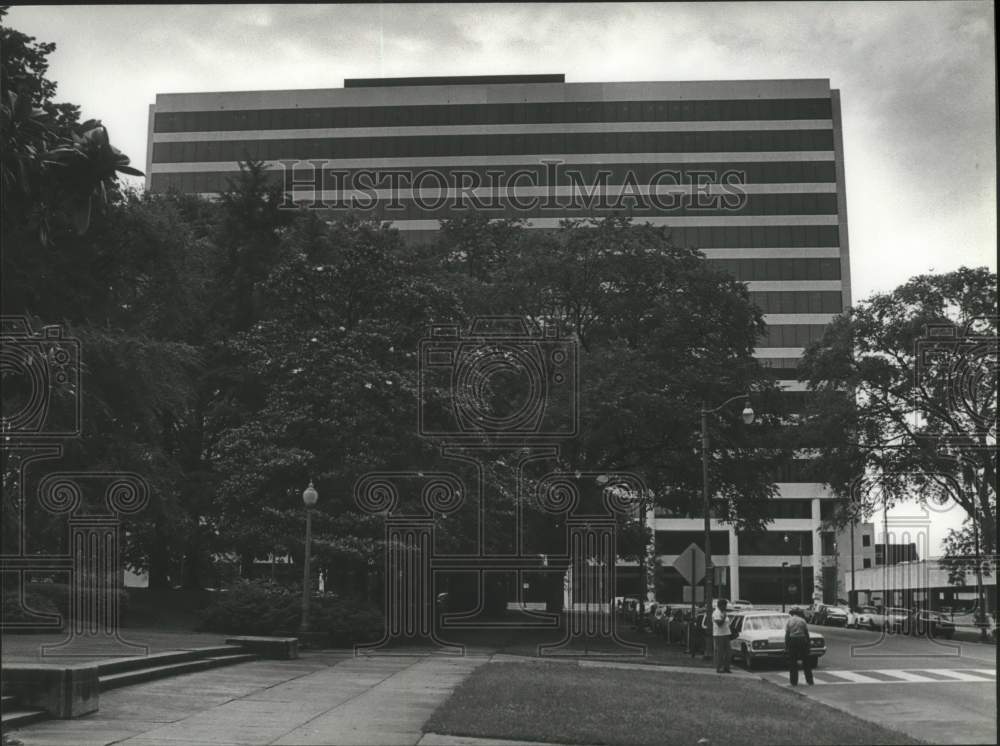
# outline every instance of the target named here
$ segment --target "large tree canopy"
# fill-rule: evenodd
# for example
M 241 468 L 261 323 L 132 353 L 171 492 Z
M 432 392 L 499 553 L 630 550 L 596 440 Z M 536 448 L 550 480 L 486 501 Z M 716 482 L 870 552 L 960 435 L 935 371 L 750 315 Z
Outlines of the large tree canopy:
M 873 295 L 836 319 L 819 342 L 806 351 L 801 370 L 815 394 L 809 414 L 810 425 L 816 441 L 823 444 L 814 468 L 819 478 L 833 487 L 848 501 L 844 519 L 913 498 L 937 509 L 953 500 L 976 522 L 982 535 L 981 548 L 986 555 L 996 553 L 997 407 L 997 275 L 984 268 L 963 268 L 948 274 L 918 276 L 889 293 Z M 953 551 L 972 543 L 952 541 Z

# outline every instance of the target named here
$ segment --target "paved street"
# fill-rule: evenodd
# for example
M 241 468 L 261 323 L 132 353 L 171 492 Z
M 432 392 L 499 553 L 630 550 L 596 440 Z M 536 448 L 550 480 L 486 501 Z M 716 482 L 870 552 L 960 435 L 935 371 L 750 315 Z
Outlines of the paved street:
M 801 681 L 796 691 L 832 706 L 932 743 L 997 743 L 996 696 L 996 646 L 975 643 L 940 641 L 874 632 L 813 626 L 827 638 L 828 650 L 815 674 L 816 686 L 808 687 Z M 762 677 L 779 685 L 788 686 L 787 673 L 776 664 L 759 671 Z

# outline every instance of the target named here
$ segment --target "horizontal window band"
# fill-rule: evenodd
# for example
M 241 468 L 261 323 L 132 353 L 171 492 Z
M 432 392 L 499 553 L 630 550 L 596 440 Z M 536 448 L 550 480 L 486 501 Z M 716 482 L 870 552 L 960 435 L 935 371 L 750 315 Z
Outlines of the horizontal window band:
M 288 167 L 316 160 L 321 168 L 362 169 L 424 168 L 511 166 L 536 169 L 547 161 L 557 161 L 569 167 L 588 165 L 643 164 L 666 162 L 681 164 L 696 163 L 733 165 L 744 163 L 785 163 L 800 162 L 815 163 L 834 162 L 835 154 L 831 151 L 659 153 L 638 152 L 634 153 L 599 153 L 567 154 L 556 151 L 526 157 L 522 155 L 448 156 L 427 156 L 408 158 L 345 158 L 329 159 L 300 154 L 288 160 Z M 239 158 L 222 161 L 174 162 L 160 162 L 153 158 L 150 173 L 207 172 L 239 172 Z M 271 159 L 261 159 L 269 171 L 282 169 L 280 161 Z
M 752 293 L 777 291 L 790 292 L 813 291 L 835 291 L 842 292 L 843 288 L 841 280 L 804 280 L 800 281 L 746 281 L 747 289 Z
M 512 165 L 422 166 L 342 168 L 319 161 L 312 163 L 300 161 L 275 164 L 265 173 L 269 182 L 284 186 L 334 189 L 356 184 L 361 177 L 373 182 L 395 179 L 398 186 L 414 182 L 424 177 L 444 180 L 446 184 L 460 186 L 478 183 L 485 185 L 501 184 L 520 172 L 532 185 L 569 184 L 623 184 L 631 180 L 637 183 L 698 183 L 707 179 L 711 181 L 734 180 L 765 193 L 773 185 L 772 193 L 795 192 L 825 192 L 837 189 L 834 161 L 802 161 L 747 163 L 585 163 L 567 164 L 556 162 Z M 237 174 L 232 170 L 217 171 L 183 170 L 164 172 L 155 164 L 150 179 L 151 191 L 166 191 L 172 187 L 185 192 L 221 192 L 228 188 L 229 180 Z
M 839 259 L 819 258 L 821 259 L 796 258 L 794 259 L 720 259 L 706 261 L 733 274 L 736 279 L 742 282 L 769 281 L 840 281 L 841 264 Z M 825 319 L 821 322 L 810 322 L 826 324 L 829 319 Z
M 688 132 L 778 130 L 833 130 L 833 122 L 829 119 L 809 120 L 747 120 L 690 122 L 668 121 L 573 122 L 557 124 L 484 124 L 462 125 L 296 128 L 245 130 L 247 129 L 153 132 L 153 143 L 242 140 L 269 140 L 323 138 L 359 138 L 417 136 L 450 137 L 464 135 L 510 135 L 651 132 Z
M 268 93 L 284 94 L 288 105 L 271 107 L 232 106 L 241 96 L 236 93 L 209 96 L 193 94 L 159 97 L 154 117 L 154 132 L 371 127 L 570 123 L 653 121 L 725 121 L 810 119 L 832 119 L 832 106 L 830 97 L 809 98 L 702 100 L 651 100 L 537 101 L 502 103 L 427 103 L 403 104 L 404 97 L 391 91 L 358 93 L 333 90 L 326 93 L 343 101 L 345 105 L 303 106 L 319 92 L 258 92 L 242 95 L 243 101 L 266 100 Z M 172 104 L 182 104 L 185 97 L 192 109 L 198 99 L 220 106 L 230 103 L 230 108 L 196 111 L 168 111 Z M 350 105 L 352 100 L 372 103 Z M 571 89 L 559 85 L 564 94 Z M 378 105 L 387 98 L 387 105 Z M 424 101 L 432 95 L 425 93 Z
M 620 133 L 548 135 L 491 135 L 374 137 L 333 139 L 327 138 L 153 143 L 152 160 L 157 163 L 241 160 L 269 160 L 299 158 L 305 153 L 310 158 L 362 158 L 440 156 L 527 155 L 561 152 L 568 154 L 646 152 L 671 153 L 696 152 L 824 151 L 834 149 L 833 130 L 796 130 L 792 131 L 758 131 L 659 133 L 634 132 Z
M 447 218 L 469 210 L 494 218 L 542 217 L 548 214 L 579 218 L 624 214 L 639 218 L 647 216 L 667 216 L 746 217 L 776 215 L 813 218 L 837 216 L 837 195 L 748 195 L 738 198 L 733 195 L 713 194 L 707 195 L 667 194 L 632 196 L 627 193 L 615 192 L 595 195 L 589 199 L 578 194 L 561 196 L 548 194 L 537 196 L 521 194 L 477 198 L 459 195 L 446 197 L 435 191 L 424 197 L 399 197 L 395 199 L 366 199 L 360 193 L 355 200 L 317 199 L 312 193 L 298 192 L 291 195 L 293 202 L 306 208 L 330 210 L 332 215 L 345 215 L 352 212 L 382 220 Z M 733 200 L 739 206 L 730 206 Z
M 826 314 L 830 319 L 834 315 L 843 312 L 843 295 L 841 291 L 772 291 L 768 292 L 750 292 L 751 301 L 767 315 L 773 315 L 772 318 L 778 318 L 786 314 Z

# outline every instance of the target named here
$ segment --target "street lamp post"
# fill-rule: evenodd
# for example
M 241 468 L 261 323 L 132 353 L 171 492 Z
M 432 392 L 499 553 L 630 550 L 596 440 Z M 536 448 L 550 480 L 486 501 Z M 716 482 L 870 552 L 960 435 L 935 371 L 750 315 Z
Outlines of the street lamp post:
M 307 635 L 309 631 L 309 617 L 311 590 L 310 556 L 311 552 L 311 512 L 318 499 L 318 494 L 311 480 L 308 486 L 303 492 L 302 497 L 306 514 L 306 531 L 304 553 L 304 564 L 302 610 L 302 615 L 300 631 L 303 636 Z
M 855 585 L 855 538 L 856 522 L 855 517 L 852 513 L 851 524 L 850 546 L 851 566 L 851 584 L 849 596 L 849 608 L 853 610 L 857 605 L 857 601 Z
M 838 603 L 839 572 L 839 554 L 838 543 L 835 539 L 833 543 L 834 557 L 834 567 L 835 571 L 834 576 L 834 585 L 832 597 L 834 605 Z
M 786 610 L 785 583 L 785 568 L 790 564 L 786 561 L 781 563 L 781 592 L 782 612 L 784 613 Z
M 709 633 L 706 637 L 706 644 L 705 651 L 707 656 L 709 649 L 709 641 L 711 637 L 711 607 L 713 595 L 714 569 L 712 558 L 710 531 L 710 490 L 708 460 L 708 415 L 719 411 L 734 401 L 741 399 L 745 401 L 745 406 L 742 412 L 742 420 L 749 425 L 754 421 L 755 414 L 750 405 L 749 394 L 741 394 L 730 398 L 715 408 L 707 409 L 703 401 L 700 409 L 701 425 L 703 500 L 704 529 L 705 575 L 704 580 L 706 612 L 706 623 L 709 627 Z M 695 589 L 692 585 L 692 597 Z

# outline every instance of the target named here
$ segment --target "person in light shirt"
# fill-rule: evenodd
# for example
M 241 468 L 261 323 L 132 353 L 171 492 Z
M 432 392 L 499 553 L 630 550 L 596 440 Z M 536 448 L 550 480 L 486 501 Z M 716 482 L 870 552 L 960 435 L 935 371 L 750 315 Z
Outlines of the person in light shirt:
M 730 619 L 727 613 L 727 602 L 724 598 L 717 601 L 717 608 L 712 615 L 714 660 L 717 673 L 731 673 L 730 666 L 730 640 L 731 634 Z
M 801 609 L 792 607 L 785 629 L 785 647 L 788 658 L 789 668 L 790 686 L 798 686 L 798 661 L 801 660 L 806 681 L 809 686 L 814 684 L 811 662 L 810 637 L 807 624 Z

